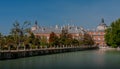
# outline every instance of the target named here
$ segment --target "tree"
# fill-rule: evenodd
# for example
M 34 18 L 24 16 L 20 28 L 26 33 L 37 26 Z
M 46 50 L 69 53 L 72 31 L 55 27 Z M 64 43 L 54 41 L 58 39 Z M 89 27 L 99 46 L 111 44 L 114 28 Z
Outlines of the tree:
M 74 39 L 72 35 L 73 34 L 68 33 L 68 30 L 67 29 L 63 29 L 61 35 L 60 33 L 60 37 L 59 41 L 60 45 L 65 45 L 69 46 L 73 45 L 74 46 L 78 46 L 79 44 L 79 40 L 78 39 Z
M 111 23 L 110 27 L 105 31 L 106 35 L 105 33 L 105 40 L 107 44 L 108 45 L 112 47 L 116 47 L 115 48 L 119 46 L 120 46 L 120 19 L 117 20 Z
M 14 49 L 15 51 L 16 48 L 14 44 L 15 44 L 14 37 L 10 35 L 9 35 L 5 38 L 6 40 L 5 44 L 7 45 L 7 48 L 12 49 Z
M 85 33 L 83 39 L 83 44 L 86 45 L 94 45 L 94 40 L 93 39 L 89 34 Z
M 77 39 L 73 39 L 72 41 L 72 45 L 77 46 L 79 45 L 79 41 Z
M 15 45 L 18 46 L 16 47 L 21 46 L 21 44 L 25 41 L 24 38 L 25 34 L 28 32 L 29 28 L 30 22 L 26 21 L 21 25 L 20 24 L 18 21 L 15 21 L 14 25 L 13 23 L 13 28 L 12 28 L 10 33 L 11 33 L 14 38 L 13 38 L 15 42 Z
M 59 45 L 67 45 L 68 41 L 68 30 L 64 28 L 62 29 L 62 33 L 60 34 Z
M 1 50 L 4 44 L 3 36 L 0 32 L 0 48 Z
M 53 32 L 51 32 L 50 35 L 49 41 L 50 45 L 55 46 L 53 45 L 58 45 L 58 36 Z
M 46 36 L 45 38 L 45 36 L 41 36 L 40 40 L 40 44 L 43 48 L 44 47 L 49 44 L 48 43 Z
M 26 36 L 26 38 L 24 42 L 25 47 L 28 49 L 32 48 L 35 49 L 33 48 L 38 48 L 40 45 L 40 38 L 34 37 L 36 36 L 32 33 L 31 32 L 29 36 Z

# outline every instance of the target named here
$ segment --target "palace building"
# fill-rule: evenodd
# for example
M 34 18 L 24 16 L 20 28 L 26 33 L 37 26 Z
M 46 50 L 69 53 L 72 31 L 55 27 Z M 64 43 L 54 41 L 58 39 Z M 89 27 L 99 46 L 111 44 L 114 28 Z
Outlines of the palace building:
M 104 37 L 106 28 L 107 30 L 107 26 L 104 22 L 104 19 L 102 19 L 100 24 L 97 26 L 95 30 L 86 30 L 82 27 L 73 25 L 69 25 L 68 23 L 68 25 L 60 26 L 57 25 L 53 27 L 48 27 L 38 26 L 37 21 L 36 21 L 34 26 L 32 27 L 31 28 L 32 33 L 33 32 L 36 37 L 44 38 L 43 37 L 47 40 L 48 44 L 49 43 L 50 33 L 53 32 L 59 37 L 62 32 L 63 29 L 65 29 L 69 32 L 68 33 L 72 35 L 72 38 L 78 39 L 82 39 L 84 34 L 87 33 L 92 37 L 96 45 L 102 46 L 106 46 L 105 40 Z
M 63 29 L 65 29 L 69 32 L 68 33 L 72 35 L 72 38 L 79 39 L 83 38 L 80 36 L 83 36 L 85 32 L 84 28 L 73 25 L 69 25 L 68 23 L 68 25 L 60 26 L 57 25 L 53 27 L 48 27 L 38 26 L 36 21 L 35 24 L 31 29 L 31 30 L 34 34 L 36 37 L 40 37 L 43 38 L 43 37 L 47 39 L 48 43 L 50 41 L 48 41 L 50 37 L 50 33 L 53 32 L 59 37 L 62 32 Z
M 105 32 L 106 28 L 107 30 L 107 26 L 104 22 L 104 19 L 102 19 L 100 24 L 97 26 L 95 30 L 88 30 L 88 34 L 91 35 L 91 36 L 93 39 L 96 45 L 102 46 L 106 46 L 106 43 L 104 38 Z

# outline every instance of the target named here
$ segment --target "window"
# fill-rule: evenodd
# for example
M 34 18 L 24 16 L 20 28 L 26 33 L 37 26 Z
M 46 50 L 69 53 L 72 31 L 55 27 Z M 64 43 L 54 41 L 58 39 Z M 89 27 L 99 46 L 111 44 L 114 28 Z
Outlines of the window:
M 47 41 L 49 38 L 49 36 L 47 36 Z
M 96 35 L 95 31 L 93 34 L 94 35 Z
M 104 37 L 103 40 L 105 40 Z
M 101 40 L 99 37 L 98 40 Z
M 101 35 L 100 31 L 99 33 L 98 31 L 98 35 Z

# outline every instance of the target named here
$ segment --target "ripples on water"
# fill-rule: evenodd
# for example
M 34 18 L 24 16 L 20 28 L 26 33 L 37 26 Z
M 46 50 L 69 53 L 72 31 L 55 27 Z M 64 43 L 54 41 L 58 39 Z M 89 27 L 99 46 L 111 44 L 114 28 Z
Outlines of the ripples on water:
M 57 54 L 49 55 L 39 56 L 24 58 L 16 59 L 12 60 L 8 60 L 0 61 L 0 69 L 120 69 L 120 51 L 116 50 L 112 50 L 98 49 L 100 50 L 95 50 L 83 51 L 73 52 L 65 53 Z

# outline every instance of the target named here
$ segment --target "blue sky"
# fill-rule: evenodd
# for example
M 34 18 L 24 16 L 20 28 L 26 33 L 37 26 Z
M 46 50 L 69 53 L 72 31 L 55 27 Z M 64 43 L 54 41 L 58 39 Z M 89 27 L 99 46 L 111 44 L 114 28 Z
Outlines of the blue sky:
M 32 24 L 33 25 L 35 21 L 36 20 L 37 20 L 39 25 L 46 26 L 53 26 L 57 24 L 59 25 L 68 24 L 73 24 L 84 27 L 85 28 L 90 28 L 90 29 L 94 28 L 101 22 L 101 18 L 104 18 L 107 25 L 110 25 L 111 22 L 119 18 L 120 16 L 120 0 L 0 0 L 0 32 L 4 34 L 8 34 L 9 33 L 11 28 L 12 28 L 12 25 L 16 20 L 22 23 L 27 20 L 28 22 L 29 20 Z

